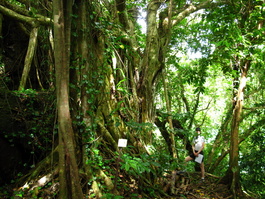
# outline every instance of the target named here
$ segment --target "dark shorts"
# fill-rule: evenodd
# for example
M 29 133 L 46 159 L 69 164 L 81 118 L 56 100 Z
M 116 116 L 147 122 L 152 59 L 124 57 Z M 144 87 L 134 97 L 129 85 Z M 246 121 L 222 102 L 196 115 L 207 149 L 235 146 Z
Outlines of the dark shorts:
M 196 157 L 192 152 L 189 156 L 194 160 Z M 200 154 L 203 155 L 204 155 L 203 151 L 201 151 Z M 204 159 L 204 158 L 203 156 L 202 163 Z M 197 152 L 196 150 L 195 152 Z

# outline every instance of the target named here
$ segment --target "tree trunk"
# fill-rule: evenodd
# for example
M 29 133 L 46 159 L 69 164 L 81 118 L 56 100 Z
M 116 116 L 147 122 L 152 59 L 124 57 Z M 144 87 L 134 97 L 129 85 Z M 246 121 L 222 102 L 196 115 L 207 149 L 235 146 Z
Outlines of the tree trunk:
M 152 0 L 148 3 L 147 10 L 147 22 L 146 45 L 141 66 L 140 74 L 140 80 L 138 85 L 139 91 L 138 95 L 141 100 L 140 108 L 141 112 L 141 122 L 147 122 L 154 121 L 154 117 L 155 113 L 154 108 L 154 93 L 157 82 L 165 65 L 165 59 L 168 48 L 168 44 L 171 39 L 171 28 L 179 23 L 186 17 L 197 10 L 211 6 L 212 0 L 208 0 L 202 3 L 195 5 L 191 4 L 177 11 L 175 9 L 177 6 L 173 4 L 173 0 L 168 2 L 169 6 L 167 11 L 160 13 L 159 24 L 157 21 L 158 10 L 162 3 L 162 1 Z
M 177 158 L 178 156 L 176 148 L 176 145 L 174 132 L 172 120 L 171 107 L 171 105 L 168 94 L 167 81 L 166 75 L 164 70 L 163 72 L 163 78 L 164 92 L 166 103 L 167 110 L 168 116 L 168 120 L 170 132 L 170 140 L 171 138 L 170 146 L 169 148 L 173 158 Z
M 237 92 L 236 97 L 234 100 L 233 119 L 232 117 L 231 131 L 230 156 L 229 163 L 228 176 L 232 176 L 229 178 L 229 182 L 231 186 L 231 190 L 233 193 L 235 199 L 239 194 L 243 193 L 242 192 L 239 176 L 240 175 L 239 162 L 239 132 L 240 120 L 243 106 L 244 94 L 244 90 L 246 86 L 247 77 L 247 73 L 250 67 L 250 60 L 247 60 L 241 68 L 241 74 L 239 86 Z
M 158 60 L 160 47 L 158 31 L 157 26 L 157 11 L 161 4 L 161 2 L 157 1 L 150 1 L 147 8 L 147 29 L 146 46 L 142 63 L 140 80 L 139 85 L 139 91 L 138 95 L 141 100 L 141 117 L 140 121 L 145 122 L 154 121 L 154 109 L 153 105 L 154 101 L 154 91 L 155 85 L 158 75 L 161 71 L 160 64 Z
M 54 29 L 55 41 L 54 45 L 55 49 L 54 55 L 55 59 L 56 79 L 57 106 L 58 110 L 59 146 L 59 178 L 60 188 L 59 197 L 62 199 L 79 199 L 83 198 L 82 188 L 81 187 L 77 162 L 75 151 L 75 142 L 74 135 L 70 113 L 69 102 L 69 72 L 70 50 L 70 28 L 71 30 L 70 21 L 72 1 L 68 1 L 64 5 L 64 1 L 56 0 L 53 2 L 54 6 Z
M 26 85 L 26 84 L 30 70 L 32 63 L 33 58 L 36 50 L 37 45 L 38 29 L 37 27 L 33 28 L 32 29 L 30 35 L 29 43 L 27 53 L 25 59 L 24 67 L 20 83 L 18 90 L 21 91 L 25 89 Z

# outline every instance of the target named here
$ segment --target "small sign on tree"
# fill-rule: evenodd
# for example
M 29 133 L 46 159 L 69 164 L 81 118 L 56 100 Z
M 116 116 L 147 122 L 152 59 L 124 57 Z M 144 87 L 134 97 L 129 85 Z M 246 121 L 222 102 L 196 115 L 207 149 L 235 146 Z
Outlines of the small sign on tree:
M 119 139 L 118 142 L 118 147 L 126 147 L 127 145 L 127 139 Z

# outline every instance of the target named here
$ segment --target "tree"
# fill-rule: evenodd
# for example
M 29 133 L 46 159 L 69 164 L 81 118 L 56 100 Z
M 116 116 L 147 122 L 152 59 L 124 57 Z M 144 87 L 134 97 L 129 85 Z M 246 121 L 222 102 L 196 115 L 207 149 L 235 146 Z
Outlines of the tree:
M 237 94 L 235 97 L 233 112 L 232 124 L 231 131 L 231 140 L 230 155 L 229 168 L 228 172 L 232 172 L 232 176 L 231 189 L 232 190 L 235 197 L 239 194 L 237 190 L 241 190 L 240 182 L 239 177 L 240 170 L 239 169 L 239 128 L 240 124 L 243 105 L 244 97 L 244 90 L 246 86 L 247 73 L 249 69 L 250 65 L 250 60 L 246 60 L 244 64 L 240 67 L 241 73 L 240 82 L 238 88 Z
M 59 166 L 60 198 L 73 198 L 71 199 L 83 198 L 83 194 L 82 189 L 80 184 L 79 171 L 77 161 L 75 146 L 75 140 L 74 133 L 72 125 L 72 121 L 70 113 L 69 98 L 69 77 L 70 55 L 70 41 L 71 25 L 72 3 L 71 1 L 63 2 L 59 0 L 53 2 L 54 24 L 54 45 L 55 49 L 54 54 L 55 59 L 56 81 L 57 104 L 58 112 L 58 120 L 59 142 Z
M 231 119 L 231 130 L 230 143 L 231 145 L 229 149 L 230 156 L 229 163 L 229 168 L 225 177 L 228 181 L 235 197 L 241 194 L 241 187 L 239 177 L 240 170 L 239 167 L 239 144 L 241 143 L 240 138 L 240 124 L 243 120 L 242 116 L 243 102 L 245 98 L 244 92 L 246 85 L 247 75 L 253 64 L 253 57 L 259 54 L 260 36 L 257 30 L 262 26 L 257 18 L 262 12 L 259 7 L 262 2 L 261 1 L 243 4 L 235 4 L 237 9 L 232 8 L 229 4 L 226 7 L 233 10 L 230 14 L 221 8 L 217 7 L 218 14 L 218 18 L 223 14 L 225 14 L 222 21 L 230 26 L 213 23 L 212 17 L 210 20 L 213 24 L 212 27 L 212 31 L 215 39 L 214 43 L 217 44 L 215 50 L 218 56 L 213 56 L 223 64 L 223 69 L 224 73 L 230 72 L 234 78 L 233 83 L 234 87 L 233 100 L 233 110 Z M 215 15 L 215 11 L 207 15 L 210 17 Z M 224 154 L 228 153 L 227 149 Z M 256 34 L 250 34 L 250 32 L 255 33 Z M 225 34 L 227 30 L 228 34 Z

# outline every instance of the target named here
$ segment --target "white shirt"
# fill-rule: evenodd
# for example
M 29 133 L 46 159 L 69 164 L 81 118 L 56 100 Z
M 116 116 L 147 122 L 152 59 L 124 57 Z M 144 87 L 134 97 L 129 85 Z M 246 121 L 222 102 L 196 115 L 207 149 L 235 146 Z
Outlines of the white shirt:
M 205 138 L 202 136 L 200 135 L 194 139 L 194 147 L 195 145 L 194 149 L 195 151 L 199 151 L 202 147 L 204 142 L 205 142 Z

